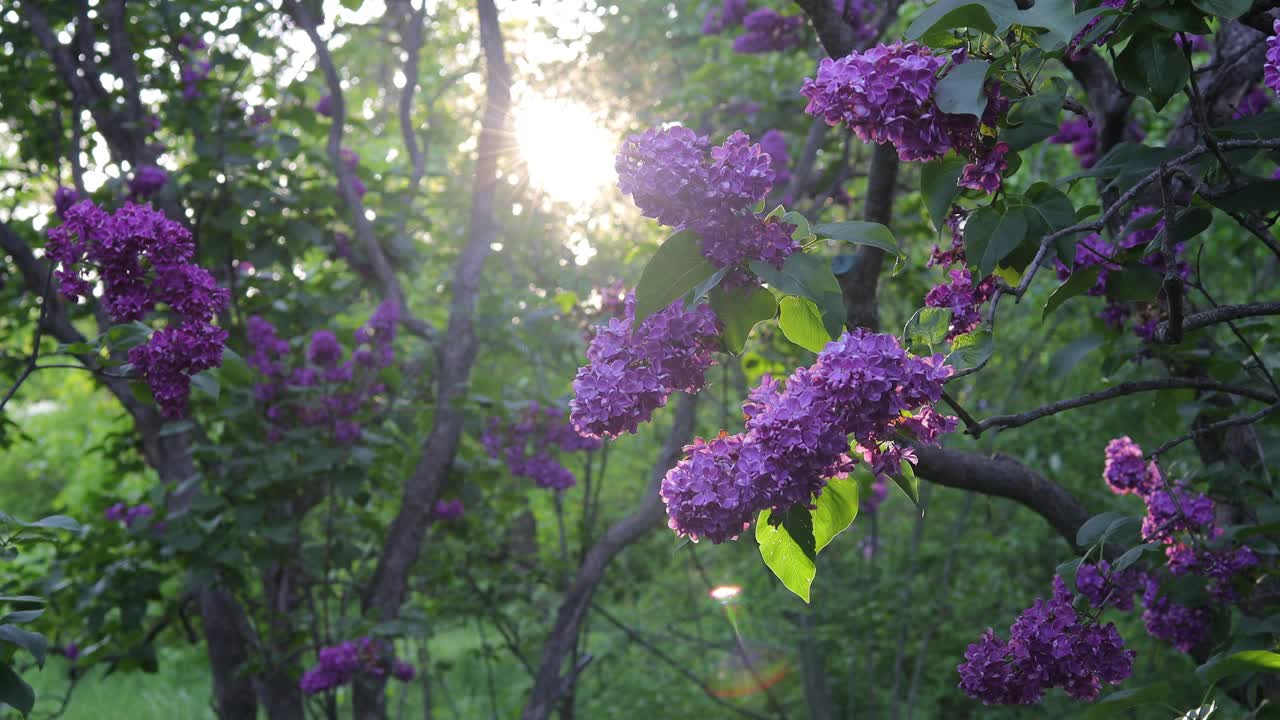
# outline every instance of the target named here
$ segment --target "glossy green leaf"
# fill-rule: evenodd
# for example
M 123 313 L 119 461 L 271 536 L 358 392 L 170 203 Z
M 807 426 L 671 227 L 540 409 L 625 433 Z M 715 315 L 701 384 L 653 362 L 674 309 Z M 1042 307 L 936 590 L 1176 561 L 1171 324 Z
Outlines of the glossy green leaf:
M 919 478 L 915 475 L 913 465 L 904 459 L 901 464 L 901 468 L 900 472 L 891 476 L 895 483 L 917 508 L 923 510 L 920 506 L 919 485 Z
M 0 641 L 11 643 L 26 650 L 35 658 L 38 666 L 43 667 L 46 658 L 47 642 L 43 635 L 20 628 L 13 625 L 0 625 Z
M 788 258 L 780 270 L 767 263 L 756 261 L 750 263 L 750 269 L 775 290 L 783 294 L 800 296 L 812 300 L 822 313 L 823 325 L 832 337 L 837 337 L 842 332 L 846 316 L 840 286 L 827 261 L 817 255 L 797 252 Z
M 779 302 L 780 315 L 779 324 L 785 336 L 792 342 L 813 352 L 820 352 L 832 339 L 823 324 L 820 309 L 809 299 L 796 296 L 784 296 Z
M 1071 276 L 1050 295 L 1042 311 L 1042 318 L 1046 318 L 1070 298 L 1084 294 L 1097 283 L 1100 266 L 1094 266 L 1074 271 Z
M 801 539 L 794 538 L 785 521 L 775 526 L 770 523 L 770 510 L 763 510 L 759 515 L 756 522 L 755 534 L 763 561 L 785 586 L 808 604 L 810 600 L 810 588 L 816 573 L 813 531 L 811 519 L 808 528 L 808 538 L 803 537 L 803 522 L 798 519 L 790 523 L 800 531 Z M 809 510 L 801 509 L 788 511 L 788 516 L 801 511 L 808 516 Z M 800 543 L 807 542 L 807 548 Z
M 736 355 L 741 353 L 753 329 L 759 322 L 773 319 L 777 313 L 778 305 L 772 293 L 761 287 L 751 288 L 749 292 L 739 289 L 726 289 L 718 286 L 709 295 L 709 300 L 713 310 L 723 327 L 720 337 L 721 346 L 725 351 Z
M 953 339 L 950 353 L 946 356 L 946 363 L 958 371 L 977 367 L 990 358 L 993 352 L 993 339 L 992 334 L 989 330 L 981 328 L 958 336 Z
M 5 663 L 0 663 L 0 702 L 8 705 L 19 711 L 24 717 L 30 713 L 34 705 L 35 695 L 31 687 L 21 679 L 13 668 Z
M 1186 242 L 1208 229 L 1212 225 L 1213 215 L 1209 210 L 1201 207 L 1190 207 L 1180 212 L 1169 226 L 1167 231 L 1176 242 Z
M 970 0 L 941 0 L 920 13 L 908 28 L 905 35 L 908 40 L 917 40 L 927 33 L 949 30 L 961 27 L 975 28 L 987 32 L 994 32 L 996 27 L 991 17 L 981 3 Z
M 1115 61 L 1116 76 L 1126 90 L 1149 99 L 1157 111 L 1162 110 L 1172 97 L 1181 90 L 1189 75 L 1189 67 L 1182 52 L 1169 36 L 1151 32 L 1144 32 L 1134 36 Z
M 688 230 L 675 233 L 664 242 L 646 265 L 636 288 L 635 326 L 654 313 L 662 310 L 713 275 L 717 269 L 702 256 L 700 242 L 696 234 Z
M 975 211 L 969 218 L 965 227 L 964 234 L 968 263 L 977 269 L 979 277 L 989 275 L 999 263 L 1021 243 L 1027 234 L 1027 219 L 1020 207 L 1012 207 L 1001 210 L 988 206 Z
M 820 236 L 855 244 L 875 247 L 895 256 L 904 256 L 903 250 L 900 245 L 887 227 L 879 223 L 859 221 L 849 221 L 836 223 L 820 224 L 814 228 L 814 232 Z
M 805 244 L 817 238 L 811 227 L 808 218 L 802 214 L 796 211 L 788 211 L 783 214 L 781 220 L 796 227 L 792 232 L 792 238 L 798 242 Z
M 987 99 L 984 86 L 990 63 L 981 60 L 971 59 L 966 63 L 953 66 L 949 73 L 939 80 L 934 91 L 934 99 L 938 107 L 945 113 L 981 117 L 986 107 Z
M 952 154 L 924 165 L 921 169 L 921 193 L 925 200 L 931 222 L 936 231 L 941 232 L 954 200 L 959 191 L 957 183 L 966 163 L 965 159 Z
M 1166 703 L 1169 697 L 1171 690 L 1167 681 L 1138 688 L 1122 690 L 1111 694 L 1097 701 L 1088 708 L 1086 715 L 1087 720 L 1101 720 L 1116 716 L 1131 708 L 1147 705 Z
M 918 310 L 908 322 L 904 328 L 903 337 L 908 348 L 914 350 L 925 349 L 932 354 L 934 348 L 943 344 L 950 330 L 952 311 L 948 308 L 925 307 Z
M 1207 684 L 1213 684 L 1229 677 L 1257 672 L 1270 673 L 1280 673 L 1280 654 L 1263 650 L 1250 650 L 1211 660 L 1198 668 L 1195 673 Z
M 858 482 L 852 476 L 847 478 L 831 478 L 816 501 L 816 506 L 812 513 L 815 552 L 820 552 L 839 534 L 849 527 L 856 517 L 859 509 L 859 497 Z

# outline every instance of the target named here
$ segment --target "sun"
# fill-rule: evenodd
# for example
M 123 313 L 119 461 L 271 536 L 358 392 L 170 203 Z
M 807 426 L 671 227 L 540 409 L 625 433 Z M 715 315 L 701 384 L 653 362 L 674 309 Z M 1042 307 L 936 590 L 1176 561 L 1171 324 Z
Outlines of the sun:
M 591 205 L 615 179 L 613 161 L 617 138 L 598 122 L 597 115 L 585 106 L 571 101 L 534 97 L 520 102 L 515 111 L 515 132 L 520 154 L 526 164 L 530 183 L 542 190 L 554 200 L 578 207 Z

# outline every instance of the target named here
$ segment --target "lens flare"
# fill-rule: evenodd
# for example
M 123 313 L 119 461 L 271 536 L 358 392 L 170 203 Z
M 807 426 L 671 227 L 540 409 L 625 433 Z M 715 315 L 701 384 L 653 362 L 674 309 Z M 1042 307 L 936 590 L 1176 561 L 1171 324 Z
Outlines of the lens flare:
M 708 592 L 711 598 L 720 602 L 728 602 L 736 598 L 742 591 L 742 587 L 731 585 L 724 585 L 713 588 Z
M 530 183 L 541 189 L 554 200 L 578 207 L 591 205 L 615 179 L 613 163 L 617 139 L 598 122 L 596 114 L 583 105 L 570 101 L 534 97 L 522 100 L 514 111 L 515 134 L 520 154 L 526 162 Z

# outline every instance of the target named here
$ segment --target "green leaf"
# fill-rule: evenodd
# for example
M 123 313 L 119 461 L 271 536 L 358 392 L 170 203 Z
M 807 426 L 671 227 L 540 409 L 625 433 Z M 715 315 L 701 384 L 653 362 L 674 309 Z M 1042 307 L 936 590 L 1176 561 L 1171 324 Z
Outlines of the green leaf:
M 1023 150 L 1040 142 L 1056 133 L 1060 127 L 1059 119 L 1066 90 L 1065 82 L 1058 78 L 1053 78 L 1042 87 L 1038 92 L 1015 103 L 1008 112 L 1007 121 L 1011 126 L 1001 133 L 1001 139 L 1009 143 L 1013 150 Z
M 1099 700 L 1090 706 L 1086 714 L 1086 720 L 1100 720 L 1113 717 L 1122 712 L 1131 708 L 1153 704 L 1160 704 L 1166 702 L 1171 690 L 1168 682 L 1160 682 L 1155 684 L 1133 689 L 1123 690 L 1109 695 Z
M 671 235 L 658 249 L 654 256 L 645 266 L 635 292 L 636 299 L 634 324 L 637 328 L 642 321 L 651 315 L 662 310 L 714 274 L 717 269 L 702 256 L 699 237 L 691 231 L 685 230 Z
M 1102 337 L 1094 335 L 1090 335 L 1073 341 L 1054 353 L 1050 360 L 1048 373 L 1049 377 L 1056 379 L 1064 377 L 1073 369 L 1090 353 L 1102 345 L 1104 341 Z
M 995 24 L 985 8 L 980 3 L 969 0 L 942 0 L 928 8 L 915 19 L 908 28 L 905 37 L 909 40 L 917 40 L 927 33 L 934 33 L 961 27 L 975 28 L 990 33 L 994 32 L 996 28 Z
M 950 72 L 937 82 L 934 94 L 936 105 L 945 113 L 981 117 L 987 105 L 987 98 L 984 88 L 986 74 L 991 64 L 986 61 L 972 59 L 963 64 L 953 66 Z
M 1263 650 L 1251 650 L 1236 653 L 1222 658 L 1211 660 L 1198 668 L 1195 673 L 1207 684 L 1214 684 L 1228 677 L 1256 672 L 1271 673 L 1280 673 L 1280 654 Z
M 960 192 L 957 184 L 966 163 L 965 159 L 953 154 L 924 165 L 921 170 L 921 193 L 925 200 L 931 222 L 936 231 L 941 232 L 955 197 Z
M 904 327 L 903 336 L 906 346 L 914 352 L 927 348 L 928 352 L 932 354 L 934 346 L 943 345 L 950 330 L 952 311 L 948 308 L 925 307 L 918 310 Z
M 691 307 L 695 306 L 714 289 L 718 287 L 730 268 L 720 268 L 686 295 L 687 301 L 687 305 Z
M 1227 19 L 1234 19 L 1241 16 L 1253 6 L 1253 0 L 1193 0 L 1193 4 L 1205 13 L 1215 15 Z
M 0 702 L 8 705 L 19 711 L 25 717 L 30 713 L 34 705 L 35 699 L 34 690 L 18 676 L 14 669 L 7 664 L 0 662 Z
M 901 472 L 891 476 L 895 483 L 919 510 L 920 508 L 919 489 L 919 480 L 915 474 L 913 467 L 909 461 L 903 460 L 901 464 Z
M 784 523 L 774 526 L 770 521 L 770 510 L 762 510 L 757 519 L 755 533 L 761 556 L 765 564 L 786 587 L 807 603 L 810 601 L 810 588 L 816 572 L 813 554 L 806 552 L 792 535 Z M 812 523 L 809 525 L 809 547 L 813 547 Z M 809 511 L 801 509 L 807 515 Z M 794 513 L 794 508 L 788 515 Z
M 1157 271 L 1145 265 L 1135 264 L 1126 267 L 1117 272 L 1109 273 L 1107 281 L 1107 294 L 1109 298 L 1120 301 L 1153 301 L 1163 285 L 1163 276 Z
M 820 310 L 810 299 L 796 296 L 784 296 L 778 303 L 780 310 L 780 327 L 785 335 L 790 341 L 815 353 L 820 352 L 832 339 L 823 324 Z
M 967 221 L 964 232 L 966 251 L 969 264 L 977 269 L 979 276 L 984 277 L 992 273 L 998 263 L 1011 253 L 1027 235 L 1027 219 L 1020 207 L 1012 207 L 1002 211 L 988 205 L 974 212 Z
M 1280 180 L 1264 179 L 1254 179 L 1240 187 L 1236 188 L 1218 197 L 1209 199 L 1214 205 L 1227 212 L 1247 212 L 1255 210 L 1271 210 L 1275 208 L 1276 199 L 1280 194 Z
M 1116 512 L 1105 512 L 1089 518 L 1078 530 L 1076 540 L 1079 547 L 1089 547 L 1103 541 L 1112 541 L 1124 544 L 1125 533 L 1135 533 L 1142 523 L 1139 519 Z
M 1189 67 L 1181 51 L 1169 35 L 1152 32 L 1145 32 L 1135 35 L 1116 59 L 1115 66 L 1116 75 L 1123 87 L 1133 93 L 1148 98 L 1158 112 L 1162 110 L 1172 97 L 1181 90 L 1189 75 Z
M 1024 197 L 1031 202 L 1023 206 L 1032 215 L 1031 222 L 1036 225 L 1035 234 L 1043 235 L 1066 229 L 1076 223 L 1076 211 L 1070 200 L 1065 194 L 1048 183 L 1040 182 L 1033 184 Z
M 219 398 L 221 386 L 219 382 L 210 371 L 204 371 L 191 376 L 191 385 L 196 389 L 205 394 L 215 401 Z
M 759 322 L 773 319 L 778 312 L 778 304 L 772 293 L 761 287 L 750 288 L 749 292 L 739 289 L 726 289 L 718 286 L 709 295 L 710 303 L 723 328 L 720 338 L 721 346 L 725 351 L 735 355 L 741 353 L 753 329 Z
M 815 553 L 820 552 L 839 534 L 849 527 L 856 517 L 859 509 L 859 500 L 858 481 L 851 477 L 830 479 L 817 499 L 815 508 L 812 512 L 813 531 L 815 540 Z
M 1167 231 L 1176 242 L 1185 242 L 1193 238 L 1210 227 L 1214 216 L 1210 211 L 1201 207 L 1189 207 L 1178 214 L 1169 226 Z
M 821 224 L 815 227 L 814 231 L 817 235 L 855 244 L 876 247 L 894 256 L 903 257 L 904 253 L 900 245 L 887 227 L 879 223 L 858 221 L 850 221 L 835 223 Z
M 814 301 L 822 314 L 823 324 L 831 337 L 838 337 L 843 331 L 846 313 L 839 284 L 831 270 L 829 262 L 816 255 L 804 253 L 796 253 L 787 258 L 782 268 L 778 269 L 767 263 L 756 261 L 750 263 L 750 269 L 775 290 L 783 294 L 804 297 Z
M 6 614 L 0 618 L 0 624 L 13 623 L 19 623 L 19 624 L 31 622 L 37 619 L 43 615 L 44 609 L 35 609 L 33 610 L 26 610 L 14 611 Z
M 54 515 L 45 517 L 29 523 L 24 523 L 24 526 L 32 528 L 42 528 L 66 530 L 71 532 L 78 533 L 83 530 L 83 526 L 71 517 L 64 515 Z
M 247 388 L 253 384 L 255 377 L 253 372 L 242 357 L 230 348 L 224 348 L 221 363 L 216 373 L 220 383 L 232 387 Z M 577 300 L 576 295 L 570 294 L 575 305 Z
M 20 628 L 13 625 L 0 625 L 0 640 L 11 643 L 26 650 L 35 658 L 38 666 L 43 667 L 46 658 L 47 642 L 43 635 Z
M 958 371 L 977 367 L 990 358 L 993 353 L 993 338 L 991 332 L 986 329 L 978 329 L 958 336 L 953 339 L 951 351 L 947 356 L 945 362 Z
M 787 211 L 781 216 L 782 221 L 796 226 L 792 233 L 792 238 L 798 242 L 805 244 L 817 238 L 811 227 L 809 221 L 806 216 L 796 211 Z
M 1131 548 L 1124 553 L 1111 564 L 1111 572 L 1116 573 L 1121 572 L 1127 569 L 1131 566 L 1147 551 L 1156 549 L 1160 546 L 1152 543 L 1147 543 L 1135 546 Z
M 1054 312 L 1068 299 L 1085 293 L 1096 284 L 1098 275 L 1101 270 L 1101 266 L 1093 266 L 1072 272 L 1072 275 L 1050 295 L 1042 311 L 1042 319 Z

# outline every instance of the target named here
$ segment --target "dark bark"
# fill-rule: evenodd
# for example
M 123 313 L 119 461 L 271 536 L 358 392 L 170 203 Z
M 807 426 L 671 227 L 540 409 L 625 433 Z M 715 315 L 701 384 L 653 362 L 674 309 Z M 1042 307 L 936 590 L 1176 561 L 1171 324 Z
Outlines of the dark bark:
M 469 236 L 455 270 L 448 326 L 438 352 L 437 399 L 434 421 L 416 467 L 404 486 L 399 513 L 390 526 L 373 576 L 364 591 L 362 601 L 365 612 L 375 621 L 396 618 L 407 595 L 409 575 L 419 556 L 433 506 L 457 452 L 465 418 L 464 397 L 478 347 L 473 327 L 475 306 L 484 264 L 498 231 L 494 213 L 498 158 L 510 142 L 504 131 L 510 103 L 510 71 L 506 62 L 498 16 L 493 0 L 478 0 L 480 38 L 486 61 L 486 104 L 478 145 L 469 227 Z M 355 688 L 355 715 L 361 720 L 385 717 L 384 681 L 357 684 Z
M 257 699 L 251 679 L 243 671 L 249 660 L 246 643 L 243 637 L 242 609 L 228 590 L 215 584 L 199 591 L 199 603 L 207 649 L 213 673 L 213 702 L 215 711 L 219 720 L 253 720 L 257 715 Z
M 696 397 L 681 395 L 675 414 L 673 424 L 661 454 L 653 467 L 648 490 L 637 509 L 610 527 L 587 553 L 561 603 L 555 624 L 544 645 L 533 688 L 522 714 L 522 720 L 546 720 L 557 706 L 566 683 L 561 671 L 566 659 L 572 652 L 595 591 L 602 579 L 609 564 L 619 553 L 661 522 L 663 515 L 663 503 L 658 494 L 661 482 L 667 471 L 679 460 L 683 448 L 692 438 L 696 417 Z
M 872 246 L 859 246 L 852 269 L 837 278 L 841 287 L 847 314 L 846 324 L 850 329 L 859 328 L 875 329 L 879 327 L 877 294 L 879 277 L 883 267 L 885 252 Z M 891 144 L 875 146 L 868 173 L 864 214 L 865 220 L 889 226 L 891 223 L 899 164 L 897 153 Z

